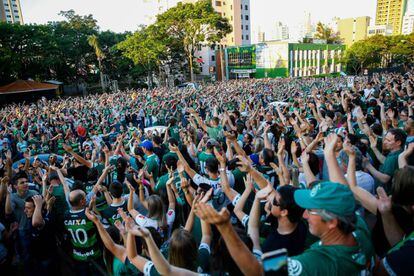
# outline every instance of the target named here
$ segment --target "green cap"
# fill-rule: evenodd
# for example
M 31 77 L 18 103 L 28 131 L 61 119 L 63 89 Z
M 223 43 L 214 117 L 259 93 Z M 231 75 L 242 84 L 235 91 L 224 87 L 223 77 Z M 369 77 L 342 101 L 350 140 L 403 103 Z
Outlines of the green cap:
M 332 213 L 340 217 L 352 216 L 354 214 L 355 206 L 355 200 L 352 191 L 346 186 L 338 183 L 330 182 L 323 182 L 316 185 L 310 190 L 297 190 L 294 195 L 295 202 L 301 207 L 307 209 L 322 209 Z

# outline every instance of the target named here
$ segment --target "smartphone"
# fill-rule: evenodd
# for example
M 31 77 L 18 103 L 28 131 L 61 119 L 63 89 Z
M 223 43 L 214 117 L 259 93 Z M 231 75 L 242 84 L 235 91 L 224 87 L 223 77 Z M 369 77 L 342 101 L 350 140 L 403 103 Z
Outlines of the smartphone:
M 265 253 L 262 256 L 262 262 L 265 273 L 265 275 L 288 275 L 287 264 L 287 257 L 288 259 L 287 250 L 285 249 L 280 249 L 278 250 L 277 250 Z

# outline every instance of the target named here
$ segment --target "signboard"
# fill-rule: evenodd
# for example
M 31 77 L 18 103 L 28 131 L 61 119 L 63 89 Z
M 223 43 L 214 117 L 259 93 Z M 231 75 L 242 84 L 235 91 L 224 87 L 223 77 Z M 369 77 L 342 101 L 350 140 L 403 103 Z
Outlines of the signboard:
M 288 44 L 284 43 L 272 44 L 263 43 L 258 45 L 256 51 L 257 59 L 257 68 L 265 69 L 274 68 L 287 68 L 288 62 Z
M 354 76 L 351 76 L 347 78 L 347 86 L 348 88 L 352 88 L 354 85 Z

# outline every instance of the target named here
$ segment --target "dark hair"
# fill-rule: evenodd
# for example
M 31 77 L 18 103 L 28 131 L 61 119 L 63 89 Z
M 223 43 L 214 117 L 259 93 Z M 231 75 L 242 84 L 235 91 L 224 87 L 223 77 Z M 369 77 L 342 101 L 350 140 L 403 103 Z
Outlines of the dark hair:
M 280 195 L 280 208 L 288 211 L 288 215 L 287 216 L 290 222 L 292 223 L 296 223 L 300 221 L 302 217 L 304 211 L 305 210 L 298 205 L 297 205 L 294 199 L 294 192 L 299 188 L 288 185 L 284 185 L 286 186 L 282 186 L 278 187 L 277 191 Z
M 30 203 L 34 204 L 34 201 L 32 197 L 27 197 L 25 200 L 26 203 Z
M 308 161 L 311 170 L 314 175 L 316 175 L 320 173 L 320 168 L 319 159 L 316 154 L 312 153 L 309 153 L 309 163 Z
M 168 139 L 168 143 L 175 146 L 178 146 L 178 142 L 174 137 L 173 139 L 172 137 Z
M 122 196 L 123 192 L 123 184 L 116 180 L 109 185 L 109 191 L 111 195 L 115 198 L 120 198 Z
M 13 176 L 12 181 L 13 184 L 17 184 L 18 180 L 24 178 L 28 179 L 28 177 L 27 173 L 23 171 L 20 171 L 18 172 Z
M 263 159 L 265 165 L 267 166 L 271 165 L 269 164 L 274 161 L 274 152 L 270 149 L 263 149 L 262 153 Z
M 242 275 L 242 273 L 236 264 L 228 251 L 227 247 L 222 236 L 216 232 L 218 234 L 213 237 L 219 237 L 213 244 L 212 248 L 212 252 L 211 257 L 212 255 L 211 268 L 212 272 L 220 272 L 224 271 L 229 273 L 229 275 Z M 253 248 L 253 243 L 251 239 L 244 230 L 238 227 L 234 227 L 234 229 L 240 238 L 251 252 Z
M 396 172 L 393 178 L 392 193 L 392 201 L 397 204 L 404 205 L 414 205 L 414 166 L 406 166 Z
M 154 143 L 159 145 L 162 144 L 163 141 L 161 137 L 157 135 L 156 135 L 154 136 L 153 136 L 152 140 Z
M 87 180 L 90 181 L 96 181 L 98 179 L 98 175 L 99 173 L 96 167 L 92 168 L 90 168 L 87 172 Z
M 338 224 L 337 226 L 340 231 L 345 234 L 350 234 L 355 230 L 355 226 L 357 219 L 357 218 L 353 213 L 353 215 L 345 217 L 344 220 L 342 220 L 338 219 Z
M 172 168 L 174 171 L 177 167 L 177 161 L 178 161 L 176 157 L 171 155 L 167 155 L 165 159 L 165 166 L 168 168 Z
M 211 173 L 216 173 L 218 172 L 219 164 L 218 160 L 216 158 L 212 157 L 213 158 L 208 158 L 206 161 L 206 169 Z
M 407 134 L 402 130 L 398 128 L 393 128 L 388 131 L 388 133 L 390 133 L 394 136 L 394 140 L 396 141 L 400 141 L 401 143 L 401 147 L 404 146 L 405 142 L 406 142 Z

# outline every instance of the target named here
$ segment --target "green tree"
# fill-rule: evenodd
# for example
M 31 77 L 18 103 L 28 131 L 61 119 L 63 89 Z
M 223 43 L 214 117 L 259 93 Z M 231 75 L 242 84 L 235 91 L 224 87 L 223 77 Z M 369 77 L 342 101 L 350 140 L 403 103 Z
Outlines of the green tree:
M 124 56 L 132 60 L 135 65 L 139 65 L 145 68 L 148 74 L 148 85 L 152 88 L 152 75 L 155 68 L 160 65 L 160 63 L 164 57 L 167 53 L 168 49 L 166 45 L 163 40 L 158 39 L 159 34 L 158 29 L 156 25 L 151 25 L 147 27 L 143 27 L 132 35 L 127 36 L 127 38 L 123 41 L 118 44 L 118 49 L 122 51 Z
M 157 20 L 155 24 L 160 28 L 162 34 L 181 44 L 188 61 L 191 82 L 194 80 L 193 68 L 194 62 L 194 54 L 198 47 L 202 45 L 211 45 L 218 42 L 227 34 L 232 30 L 226 18 L 224 18 L 214 10 L 209 0 L 203 0 L 191 5 L 191 3 L 185 4 L 179 2 L 176 6 L 157 16 Z
M 338 33 L 336 33 L 329 27 L 320 22 L 317 23 L 316 32 L 314 38 L 325 40 L 326 40 L 328 44 L 338 44 L 342 43 L 342 41 Z

